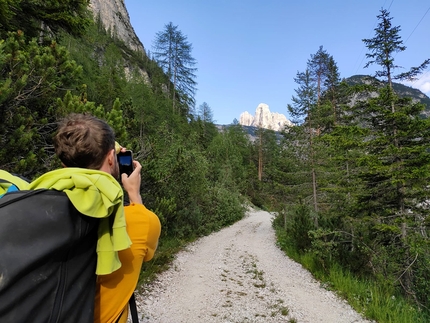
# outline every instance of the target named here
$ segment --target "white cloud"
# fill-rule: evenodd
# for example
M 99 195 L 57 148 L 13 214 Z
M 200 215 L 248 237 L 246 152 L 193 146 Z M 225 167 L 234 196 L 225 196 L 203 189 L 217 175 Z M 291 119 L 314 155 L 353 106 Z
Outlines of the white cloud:
M 430 96 L 430 71 L 428 71 L 423 74 L 419 76 L 417 80 L 412 82 L 407 81 L 403 82 L 404 84 L 418 89 L 424 93 L 428 96 Z

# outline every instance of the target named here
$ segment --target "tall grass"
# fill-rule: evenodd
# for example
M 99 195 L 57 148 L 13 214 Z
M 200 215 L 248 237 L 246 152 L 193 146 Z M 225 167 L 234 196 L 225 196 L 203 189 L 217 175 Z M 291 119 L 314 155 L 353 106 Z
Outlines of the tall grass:
M 315 278 L 319 280 L 324 288 L 334 291 L 340 297 L 346 300 L 354 309 L 365 317 L 380 323 L 423 323 L 430 322 L 430 316 L 428 312 L 423 311 L 400 295 L 396 294 L 391 286 L 382 282 L 372 281 L 368 279 L 361 279 L 357 277 L 337 264 L 333 264 L 328 268 L 322 268 L 321 264 L 316 256 L 310 252 L 299 254 L 290 242 L 288 237 L 284 229 L 278 227 L 276 230 L 278 244 L 283 251 L 291 258 L 300 263 L 313 274 Z
M 350 305 L 365 316 L 378 322 L 397 322 L 402 323 L 425 322 L 429 322 L 429 318 L 416 307 L 407 302 L 404 298 L 396 294 L 390 286 L 372 281 L 366 280 L 360 280 L 355 277 L 349 272 L 344 270 L 339 265 L 333 265 L 326 280 L 331 283 L 332 287 L 335 291 L 339 291 L 338 294 L 346 299 Z

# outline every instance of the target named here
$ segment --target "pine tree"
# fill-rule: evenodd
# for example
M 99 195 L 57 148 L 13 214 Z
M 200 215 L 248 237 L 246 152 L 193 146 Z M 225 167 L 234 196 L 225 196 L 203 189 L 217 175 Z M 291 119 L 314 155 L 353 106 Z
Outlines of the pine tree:
M 92 17 L 88 8 L 89 0 L 72 0 L 50 1 L 26 0 L 7 0 L 0 3 L 0 24 L 2 27 L 0 33 L 2 37 L 5 37 L 7 32 L 15 32 L 19 30 L 23 31 L 28 38 L 39 37 L 44 34 L 48 34 L 51 36 L 58 36 L 61 30 L 76 36 L 83 35 L 92 21 Z
M 302 157 L 305 164 L 309 166 L 309 170 L 312 178 L 312 197 L 314 211 L 318 211 L 317 189 L 316 178 L 314 146 L 315 128 L 313 114 L 318 101 L 318 90 L 308 68 L 305 72 L 298 72 L 295 80 L 299 87 L 295 91 L 297 95 L 292 97 L 293 105 L 288 105 L 288 109 L 291 115 L 295 120 L 296 123 L 303 122 L 299 126 L 304 130 L 299 132 L 302 136 L 296 138 L 300 147 L 307 147 L 306 156 Z M 304 167 L 305 170 L 308 167 Z
M 223 132 L 218 132 L 211 142 L 207 150 L 207 158 L 211 161 L 209 173 L 213 181 L 218 181 L 238 190 L 245 195 L 248 184 L 247 169 L 249 167 L 250 153 L 250 144 L 246 133 L 240 125 L 234 125 L 225 128 Z
M 205 102 L 203 102 L 199 107 L 198 115 L 201 120 L 205 122 L 212 123 L 213 121 L 213 113 L 211 107 Z
M 66 49 L 54 42 L 47 46 L 41 46 L 34 40 L 26 41 L 23 32 L 9 33 L 9 35 L 0 46 L 0 69 L 2 73 L 0 77 L 0 109 L 2 117 L 0 119 L 0 168 L 27 176 L 32 176 L 51 167 L 53 151 L 51 136 L 56 118 L 58 114 L 55 107 L 56 99 L 63 96 L 67 89 L 73 88 L 82 70 L 70 57 Z
M 125 85 L 127 81 L 124 68 L 124 58 L 122 57 L 121 50 L 113 43 L 108 44 L 98 58 L 100 66 L 100 70 L 95 81 L 95 89 L 91 96 L 92 100 L 101 104 L 108 109 L 110 109 L 117 98 L 123 96 Z
M 217 134 L 218 130 L 213 122 L 213 113 L 211 108 L 205 101 L 198 107 L 198 114 L 197 119 L 195 122 L 196 126 L 196 130 L 199 136 L 199 141 L 204 149 L 206 149 Z
M 338 69 L 333 57 L 326 50 L 325 51 L 321 45 L 319 49 L 308 61 L 307 66 L 315 86 L 317 94 L 317 103 L 312 111 L 314 122 L 314 126 L 316 130 L 316 135 L 319 136 L 322 132 L 330 129 L 334 123 L 336 116 L 336 107 L 337 87 L 339 86 L 340 80 Z
M 336 185 L 338 176 L 338 164 L 334 162 L 336 154 L 340 152 L 331 150 L 324 136 L 329 135 L 333 130 L 338 116 L 338 103 L 340 78 L 336 62 L 330 54 L 320 46 L 319 50 L 308 60 L 307 66 L 314 82 L 317 94 L 317 101 L 310 112 L 312 120 L 314 137 L 312 141 L 312 149 L 310 150 L 313 162 L 313 179 L 314 195 L 317 200 L 315 211 L 319 211 L 318 218 L 327 217 L 330 207 L 333 189 Z
M 329 56 L 327 64 L 327 71 L 326 78 L 324 82 L 325 90 L 324 98 L 329 107 L 328 119 L 325 123 L 326 127 L 329 131 L 332 126 L 336 125 L 340 116 L 340 110 L 339 106 L 340 96 L 341 96 L 339 92 L 340 88 L 340 74 L 338 70 L 338 67 L 333 57 Z
M 364 189 L 358 197 L 358 214 L 371 220 L 372 229 L 374 236 L 373 244 L 384 250 L 388 257 L 387 263 L 391 263 L 392 272 L 387 272 L 386 264 L 380 267 L 379 271 L 396 276 L 408 295 L 414 295 L 412 266 L 414 255 L 410 251 L 410 241 L 415 240 L 414 235 L 427 236 L 424 220 L 429 216 L 429 210 L 425 207 L 430 193 L 427 188 L 430 177 L 430 119 L 423 119 L 420 115 L 423 110 L 423 105 L 416 103 L 412 103 L 411 99 L 401 99 L 395 97 L 389 87 L 384 87 L 377 98 L 369 100 L 364 111 L 366 123 L 371 125 L 368 136 L 362 139 L 365 143 L 366 154 L 361 155 L 357 160 L 362 166 L 358 175 L 364 184 Z M 391 111 L 394 104 L 396 112 Z
M 360 114 L 357 118 L 362 126 L 367 129 L 367 135 L 361 139 L 365 144 L 366 153 L 360 156 L 358 162 L 363 166 L 358 175 L 363 182 L 365 188 L 358 197 L 358 214 L 369 219 L 372 235 L 371 242 L 380 253 L 385 255 L 383 262 L 380 255 L 372 260 L 379 273 L 399 282 L 407 295 L 416 296 L 413 273 L 415 257 L 426 257 L 427 252 L 415 255 L 411 253 L 411 242 L 427 234 L 423 223 L 430 212 L 422 205 L 426 205 L 429 193 L 427 188 L 430 177 L 430 121 L 420 116 L 423 106 L 408 99 L 399 98 L 393 90 L 392 80 L 416 75 L 429 61 L 424 62 L 420 68 L 414 68 L 408 73 L 394 75 L 393 71 L 398 68 L 394 60 L 394 54 L 406 50 L 399 35 L 400 28 L 391 26 L 391 19 L 387 10 L 381 10 L 380 22 L 375 30 L 375 38 L 363 40 L 370 51 L 367 57 L 372 59 L 365 65 L 376 64 L 382 68 L 376 72 L 375 76 L 385 78 L 386 86 L 379 90 L 377 97 L 360 104 Z
M 128 139 L 126 127 L 126 122 L 123 116 L 123 112 L 121 109 L 121 103 L 118 97 L 114 102 L 112 109 L 107 113 L 105 119 L 115 132 L 115 137 L 118 142 L 123 143 L 122 145 L 127 147 L 128 149 L 132 149 L 126 146 L 128 142 Z
M 363 39 L 363 41 L 370 52 L 366 54 L 366 58 L 371 59 L 364 65 L 365 69 L 371 65 L 376 64 L 382 68 L 382 70 L 377 70 L 374 75 L 377 78 L 381 77 L 387 81 L 390 88 L 392 89 L 392 81 L 396 79 L 400 80 L 407 79 L 412 79 L 426 68 L 430 62 L 430 59 L 426 59 L 420 66 L 412 68 L 407 72 L 396 75 L 393 74 L 395 69 L 400 68 L 401 67 L 394 64 L 394 54 L 407 50 L 399 34 L 401 30 L 399 26 L 392 26 L 391 22 L 392 18 L 387 10 L 381 8 L 380 13 L 377 17 L 380 21 L 375 29 L 375 36 L 370 39 Z
M 294 90 L 297 95 L 292 97 L 292 105 L 287 106 L 289 112 L 292 117 L 295 124 L 301 124 L 306 121 L 312 123 L 310 112 L 317 103 L 317 90 L 313 81 L 310 73 L 308 69 L 304 72 L 298 72 L 294 80 L 298 84 L 298 88 Z
M 197 69 L 195 68 L 196 60 L 191 56 L 192 44 L 187 41 L 187 37 L 175 26 L 171 22 L 166 24 L 164 30 L 156 34 L 153 53 L 154 58 L 167 75 L 170 81 L 168 88 L 171 96 L 174 112 L 176 109 L 175 102 L 178 101 L 181 107 L 186 109 L 185 114 L 189 113 L 190 107 L 194 106 L 195 102 L 194 96 L 196 89 L 195 73 Z
M 311 74 L 314 82 L 316 83 L 317 97 L 317 106 L 321 103 L 322 94 L 325 89 L 325 86 L 328 73 L 328 62 L 330 56 L 327 51 L 323 50 L 323 46 L 320 46 L 316 54 L 311 55 L 311 59 L 308 60 L 307 67 Z

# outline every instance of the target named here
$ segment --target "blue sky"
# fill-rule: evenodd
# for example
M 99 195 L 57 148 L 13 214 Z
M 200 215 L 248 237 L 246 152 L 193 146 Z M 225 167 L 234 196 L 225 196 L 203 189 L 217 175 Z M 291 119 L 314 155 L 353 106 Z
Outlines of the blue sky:
M 372 74 L 376 68 L 365 68 L 367 49 L 361 39 L 373 37 L 381 7 L 390 11 L 393 26 L 400 26 L 402 40 L 407 49 L 395 55 L 395 63 L 405 68 L 394 71 L 400 73 L 420 64 L 430 56 L 430 2 L 426 0 L 304 0 L 297 1 L 283 0 L 168 0 L 147 1 L 143 0 L 125 0 L 132 26 L 146 50 L 151 51 L 156 33 L 164 30 L 164 26 L 170 22 L 177 26 L 193 46 L 192 55 L 197 60 L 197 77 L 196 108 L 205 102 L 212 108 L 214 123 L 229 124 L 243 112 L 247 111 L 253 114 L 260 103 L 268 104 L 271 112 L 278 112 L 288 116 L 287 105 L 291 103 L 291 99 L 297 86 L 294 79 L 298 71 L 304 71 L 311 54 L 315 54 L 321 45 L 337 62 L 341 78 L 359 74 Z M 408 85 L 418 88 L 430 97 L 430 67 L 417 81 Z

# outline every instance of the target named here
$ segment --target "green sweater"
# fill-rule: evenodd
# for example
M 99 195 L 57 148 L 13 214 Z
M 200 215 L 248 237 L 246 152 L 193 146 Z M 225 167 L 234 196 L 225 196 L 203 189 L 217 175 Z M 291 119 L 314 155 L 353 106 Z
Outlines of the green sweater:
M 15 185 L 18 189 L 22 190 L 27 188 L 28 186 L 28 182 L 3 170 L 0 170 L 0 178 L 1 180 L 5 180 L 8 182 L 0 182 L 0 196 L 6 193 L 9 188 L 11 185 Z

